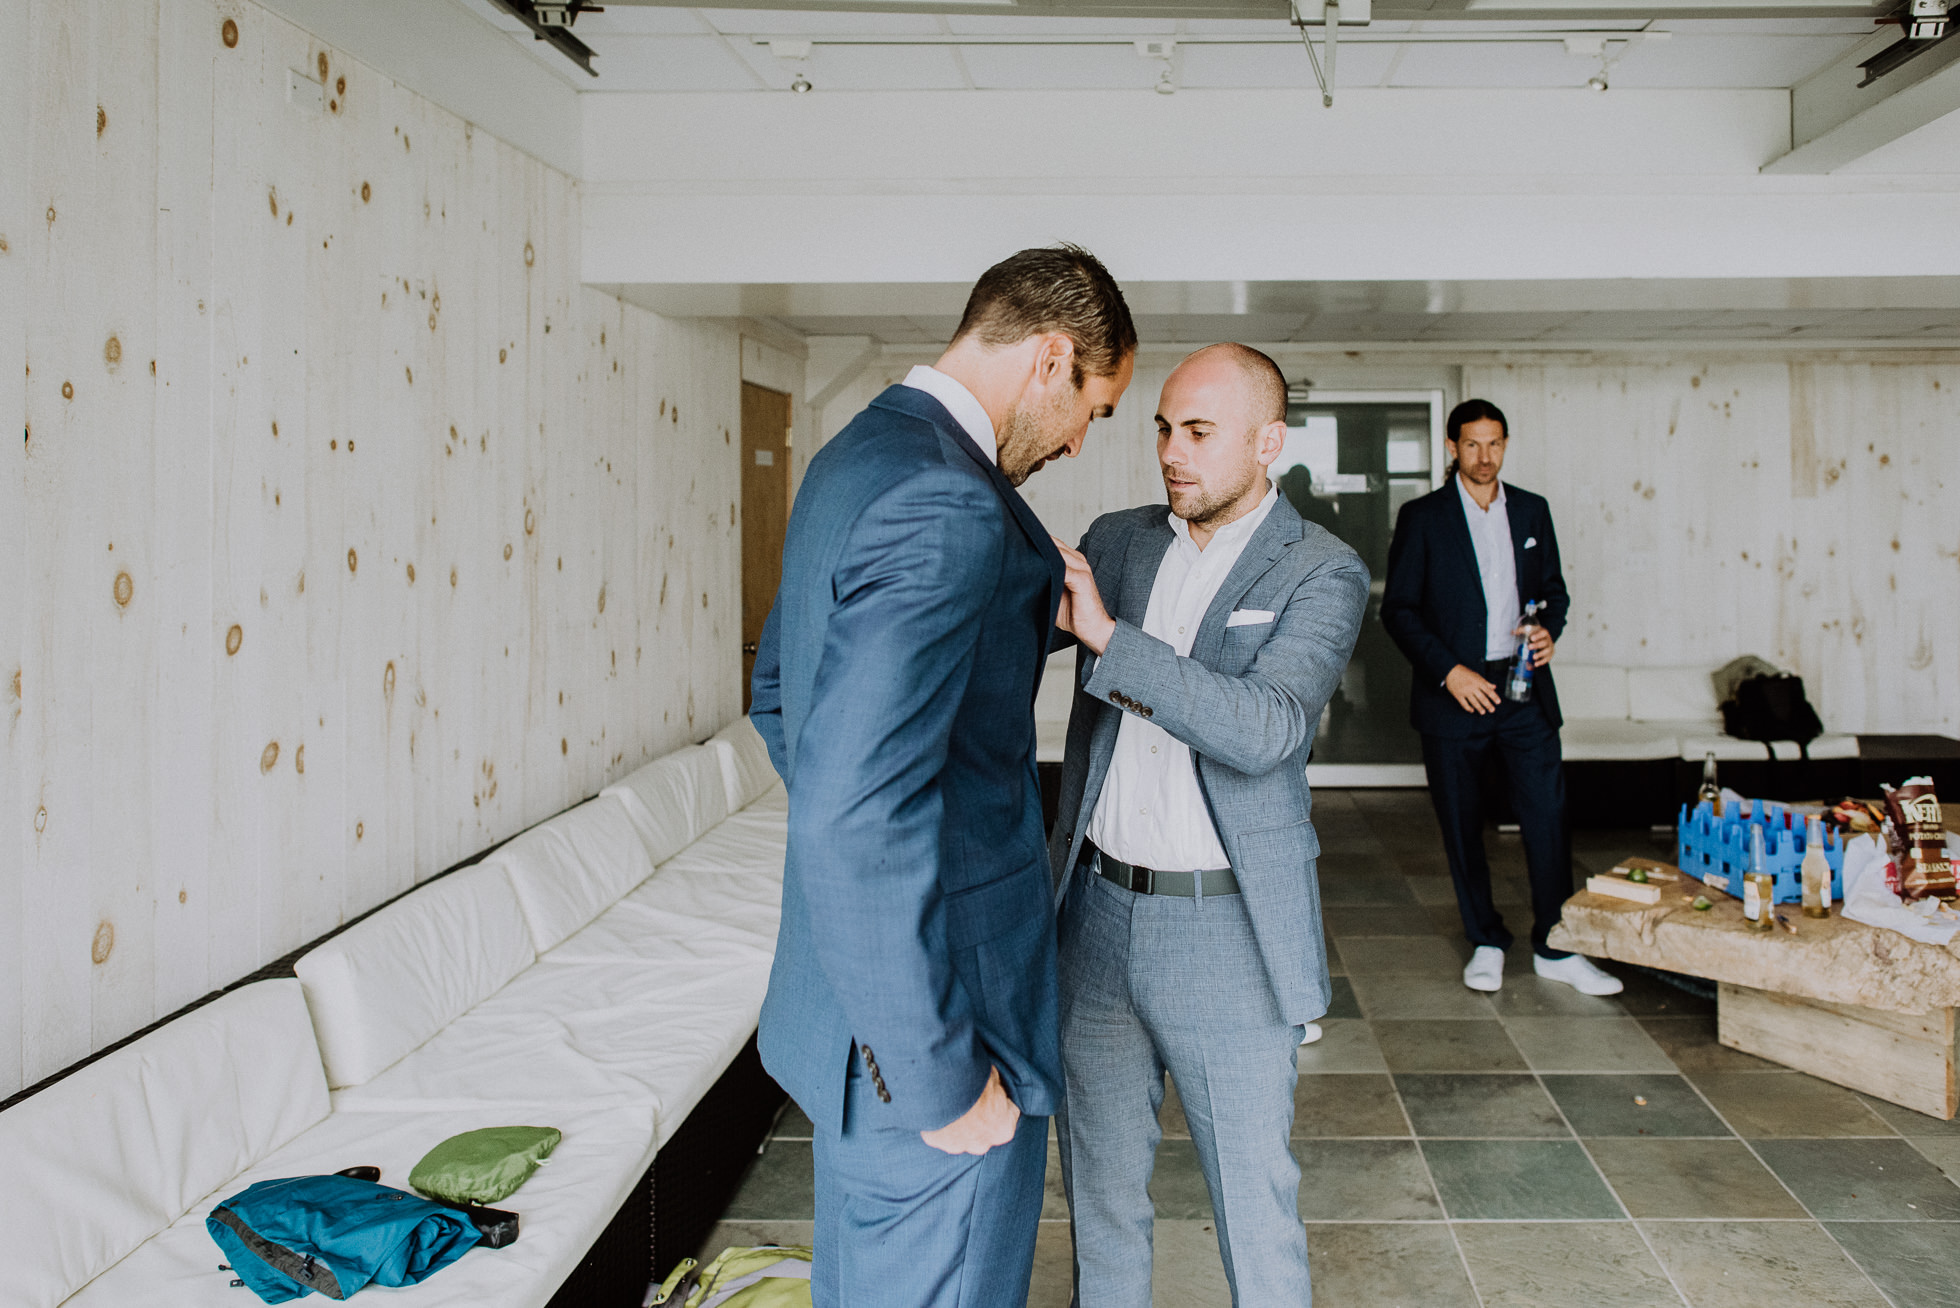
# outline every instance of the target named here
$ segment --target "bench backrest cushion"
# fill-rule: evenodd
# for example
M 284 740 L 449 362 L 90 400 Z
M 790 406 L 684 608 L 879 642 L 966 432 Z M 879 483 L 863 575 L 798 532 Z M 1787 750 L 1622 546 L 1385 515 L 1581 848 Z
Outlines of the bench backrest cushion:
M 648 764 L 602 790 L 601 795 L 621 801 L 653 864 L 660 864 L 728 817 L 730 807 L 721 750 L 706 746 L 688 746 Z
M 525 917 L 503 865 L 486 862 L 440 877 L 358 923 L 302 957 L 294 968 L 304 987 L 329 1084 L 335 1089 L 364 1084 L 496 991 L 534 961 L 534 948 Z
M 240 987 L 91 1064 L 0 1114 L 0 1303 L 21 1308 L 52 1308 L 137 1248 L 219 1187 L 329 1115 L 328 1091 L 300 983 L 282 978 Z
M 1710 669 L 1703 666 L 1678 666 L 1674 667 L 1634 668 L 1628 670 L 1629 716 L 1635 720 L 1718 722 L 1720 717 Z M 1562 676 L 1559 685 L 1562 704 L 1564 683 Z
M 593 920 L 652 874 L 654 865 L 620 798 L 604 794 L 548 821 L 507 843 L 485 861 L 503 865 L 523 909 L 536 951 L 542 955 Z
M 744 808 L 770 789 L 779 779 L 764 741 L 746 714 L 718 732 L 710 743 L 723 750 L 723 763 L 729 811 L 733 812 Z
M 1567 719 L 1608 719 L 1623 720 L 1628 717 L 1628 673 L 1626 668 L 1614 665 L 1592 665 L 1559 661 L 1555 666 L 1557 696 L 1562 716 Z

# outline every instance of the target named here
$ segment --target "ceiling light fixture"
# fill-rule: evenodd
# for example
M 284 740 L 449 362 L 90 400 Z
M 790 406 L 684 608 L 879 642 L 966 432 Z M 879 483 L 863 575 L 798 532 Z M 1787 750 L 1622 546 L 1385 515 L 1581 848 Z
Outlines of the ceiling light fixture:
M 804 72 L 804 62 L 812 52 L 813 42 L 807 39 L 783 39 L 777 38 L 767 42 L 772 55 L 790 67 L 794 75 L 788 89 L 797 94 L 806 94 L 814 88 Z
M 813 84 L 799 72 L 790 85 L 789 89 L 793 92 L 799 94 L 807 93 L 813 89 Z
M 1160 75 L 1154 89 L 1160 95 L 1174 95 L 1179 89 L 1176 73 L 1177 40 L 1167 38 L 1153 38 L 1135 41 L 1135 48 L 1139 58 L 1160 60 L 1162 64 Z

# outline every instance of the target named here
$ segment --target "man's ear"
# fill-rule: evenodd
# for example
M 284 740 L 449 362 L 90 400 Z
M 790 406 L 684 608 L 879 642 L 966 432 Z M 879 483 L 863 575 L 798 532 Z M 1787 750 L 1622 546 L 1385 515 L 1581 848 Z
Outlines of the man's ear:
M 1035 380 L 1041 385 L 1050 385 L 1059 379 L 1072 378 L 1075 350 L 1074 341 L 1064 333 L 1046 333 L 1041 336 L 1035 357 Z
M 1287 429 L 1284 420 L 1275 420 L 1260 428 L 1256 436 L 1255 452 L 1257 460 L 1262 468 L 1270 468 L 1283 450 Z

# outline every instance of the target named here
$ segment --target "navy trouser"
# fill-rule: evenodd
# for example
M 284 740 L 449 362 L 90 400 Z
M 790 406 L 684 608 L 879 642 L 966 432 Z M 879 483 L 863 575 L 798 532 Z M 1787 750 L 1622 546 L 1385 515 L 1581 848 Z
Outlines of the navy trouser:
M 1573 888 L 1559 735 L 1537 702 L 1520 704 L 1505 700 L 1495 713 L 1476 719 L 1473 733 L 1462 737 L 1423 734 L 1423 756 L 1430 794 L 1439 822 L 1466 936 L 1473 945 L 1508 949 L 1514 939 L 1493 902 L 1484 838 L 1483 777 L 1494 754 L 1501 761 L 1509 778 L 1511 799 L 1525 849 L 1534 918 L 1531 935 L 1535 953 L 1551 960 L 1568 954 L 1547 947 L 1546 940 Z
M 1021 1116 L 1015 1139 L 982 1155 L 948 1155 L 925 1144 L 916 1130 L 866 1127 L 852 1110 L 872 1090 L 854 1057 L 846 1092 L 845 1121 L 841 1139 L 830 1140 L 819 1127 L 814 1140 L 815 1190 L 812 1285 L 813 1308 L 1024 1308 L 1029 1289 L 1044 1187 L 1048 1117 Z

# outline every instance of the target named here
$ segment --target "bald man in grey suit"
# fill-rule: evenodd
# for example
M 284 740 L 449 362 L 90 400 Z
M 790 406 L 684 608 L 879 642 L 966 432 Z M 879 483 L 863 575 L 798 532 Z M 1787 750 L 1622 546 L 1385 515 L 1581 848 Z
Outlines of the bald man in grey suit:
M 1305 1238 L 1297 1207 L 1300 1172 L 1289 1146 L 1299 1040 L 1329 1001 L 1305 764 L 1319 717 L 1350 657 L 1368 597 L 1369 575 L 1358 555 L 1323 529 L 1302 520 L 1266 476 L 1285 443 L 1285 381 L 1269 357 L 1239 345 L 1218 345 L 1193 354 L 1167 379 L 1157 417 L 1159 461 L 1169 501 L 1100 517 L 1075 551 L 1064 548 L 1068 594 L 1057 624 L 1082 646 L 1050 858 L 1062 898 L 1059 957 L 1066 1106 L 1057 1123 L 1075 1243 L 1077 1302 L 1084 1308 L 1149 1308 L 1153 1205 L 1148 1193 L 1166 1070 L 1176 1084 L 1209 1191 L 1235 1305 L 1306 1305 L 1311 1299 Z

